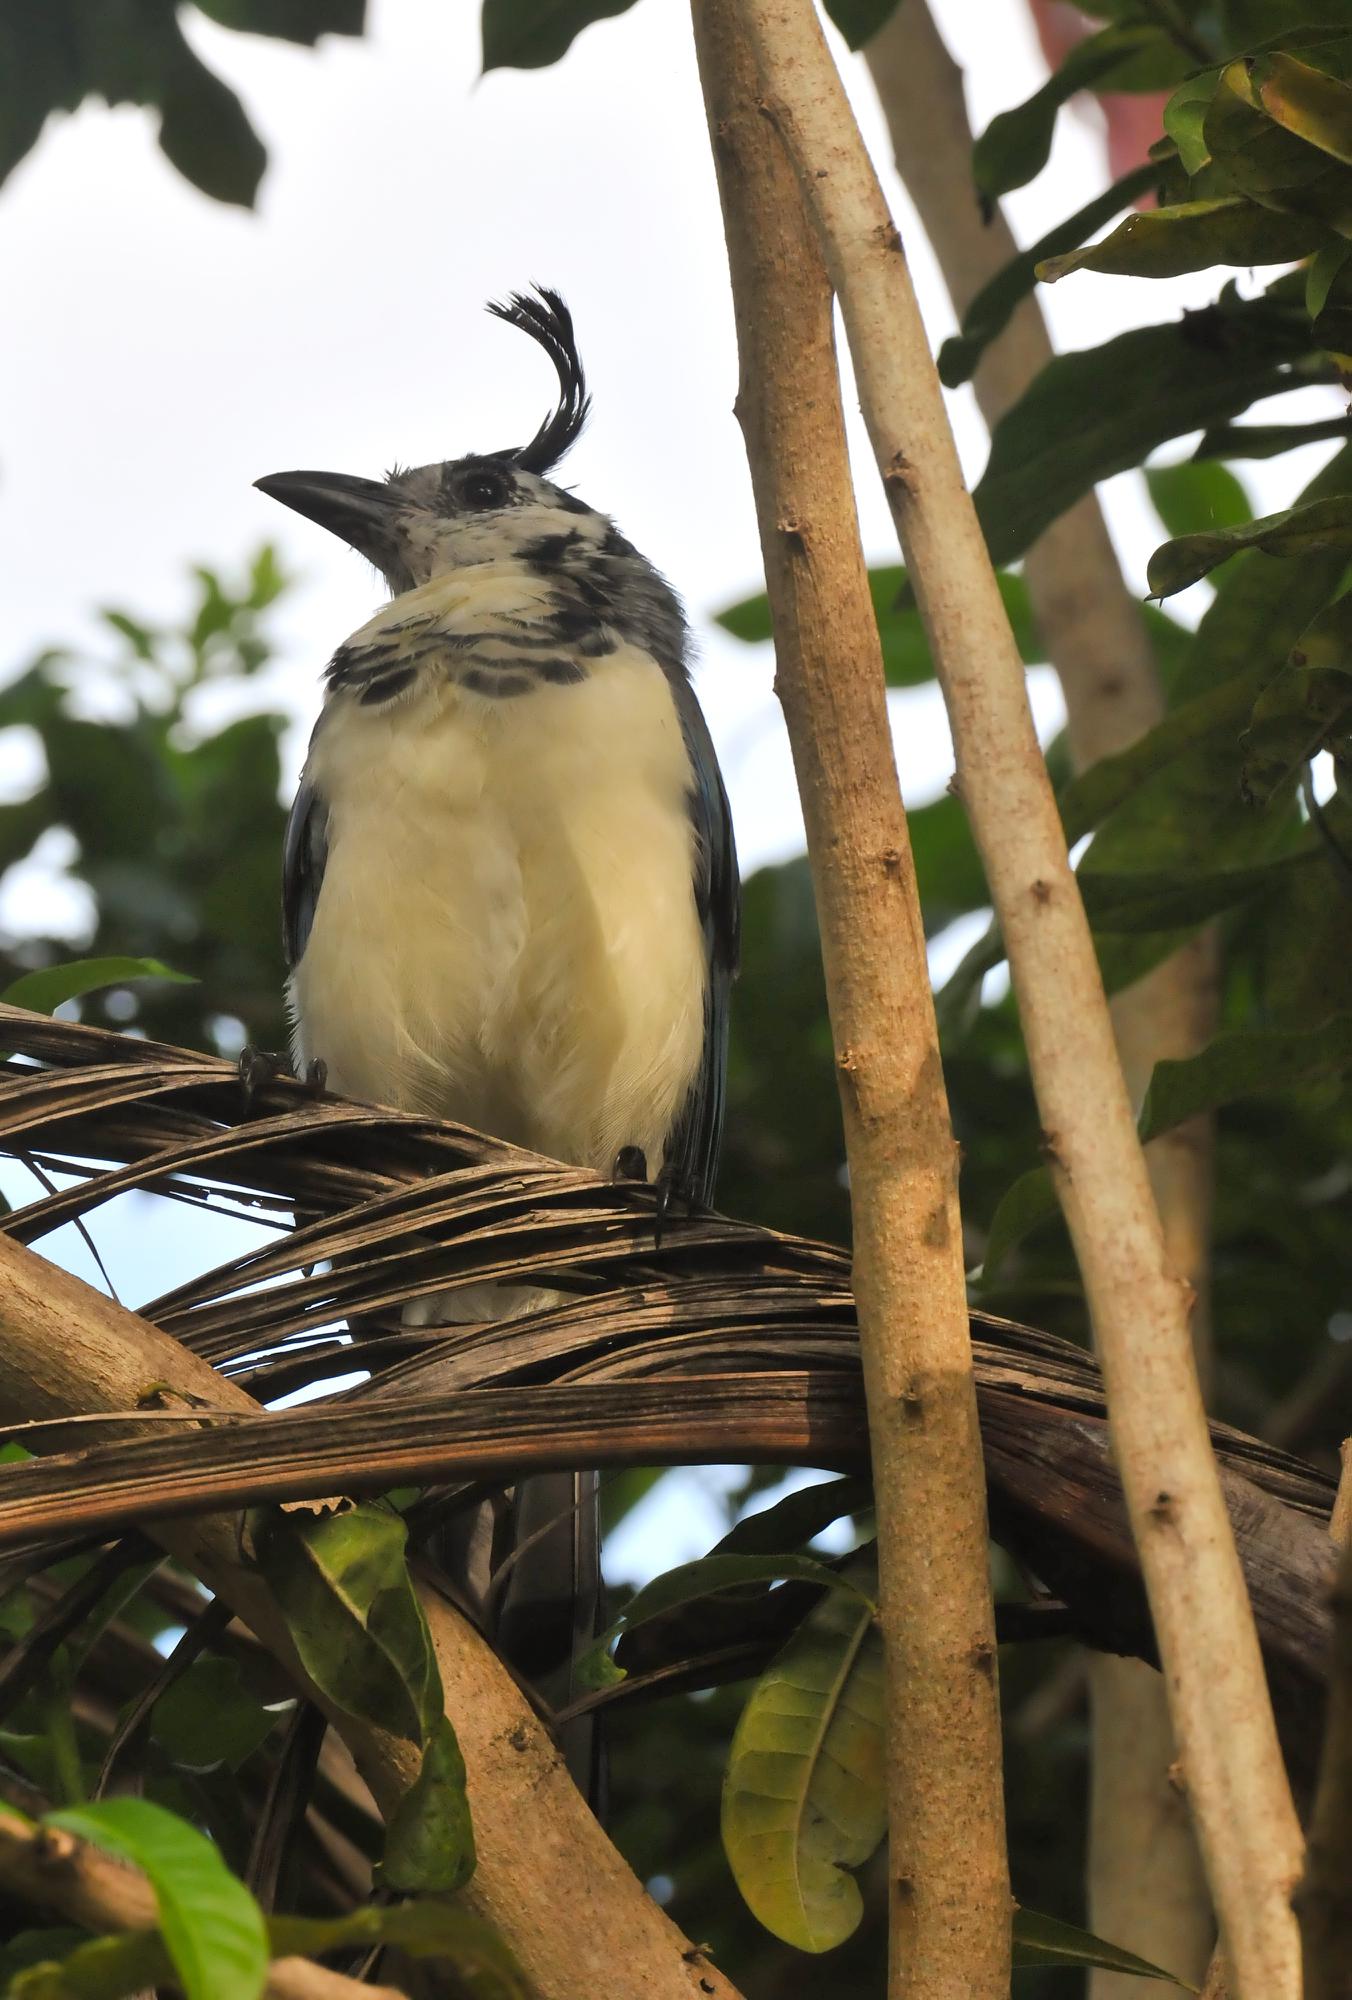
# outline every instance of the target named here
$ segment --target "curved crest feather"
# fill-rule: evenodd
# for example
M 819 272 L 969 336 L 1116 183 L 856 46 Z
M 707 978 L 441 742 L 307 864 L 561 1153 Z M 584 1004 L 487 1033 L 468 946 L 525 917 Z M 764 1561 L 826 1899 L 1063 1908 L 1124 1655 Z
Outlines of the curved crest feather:
M 560 294 L 550 289 L 536 286 L 534 295 L 514 292 L 506 302 L 490 302 L 487 309 L 493 315 L 525 332 L 545 350 L 555 367 L 559 383 L 559 402 L 528 444 L 499 455 L 536 474 L 547 474 L 573 445 L 585 425 L 591 403 L 575 341 L 572 316 Z

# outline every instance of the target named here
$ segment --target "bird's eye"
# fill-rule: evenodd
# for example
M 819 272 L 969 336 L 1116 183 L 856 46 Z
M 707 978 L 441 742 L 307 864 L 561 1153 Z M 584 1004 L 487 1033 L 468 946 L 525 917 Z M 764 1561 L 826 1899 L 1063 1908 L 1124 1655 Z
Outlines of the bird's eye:
M 508 494 L 507 482 L 501 474 L 490 470 L 480 470 L 468 474 L 461 483 L 460 494 L 464 505 L 476 510 L 488 510 L 504 505 Z

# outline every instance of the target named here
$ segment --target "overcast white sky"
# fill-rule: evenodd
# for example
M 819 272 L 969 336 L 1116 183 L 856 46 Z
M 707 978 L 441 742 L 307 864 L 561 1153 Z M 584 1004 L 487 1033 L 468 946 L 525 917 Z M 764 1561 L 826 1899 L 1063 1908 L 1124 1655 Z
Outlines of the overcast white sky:
M 536 280 L 557 285 L 573 305 L 596 412 L 566 475 L 664 569 L 691 606 L 703 654 L 698 683 L 726 769 L 745 867 L 795 851 L 802 837 L 767 649 L 745 649 L 711 630 L 707 615 L 760 582 L 750 489 L 732 410 L 736 365 L 725 261 L 686 12 L 677 0 L 649 0 L 584 32 L 558 68 L 478 77 L 478 7 L 435 0 L 373 0 L 369 35 L 307 51 L 227 32 L 184 9 L 192 43 L 239 91 L 271 155 L 257 213 L 214 205 L 181 181 L 156 150 L 151 114 L 93 104 L 55 120 L 0 194 L 0 264 L 8 278 L 0 342 L 0 677 L 16 672 L 38 646 L 87 640 L 100 604 L 168 618 L 185 603 L 189 562 L 234 569 L 267 537 L 304 584 L 280 608 L 277 683 L 297 717 L 291 761 L 298 768 L 325 658 L 379 601 L 371 570 L 330 538 L 251 490 L 258 475 L 300 465 L 363 472 L 520 441 L 546 408 L 553 378 L 531 344 L 483 314 L 484 300 Z M 967 72 L 976 125 L 1035 90 L 1045 74 L 1021 0 L 938 1 L 939 18 Z M 1077 348 L 1216 293 L 1214 272 L 1153 288 L 1087 275 L 1044 295 L 1059 346 Z M 1021 240 L 1030 241 L 1107 179 L 1093 117 L 1062 116 L 1051 169 L 1008 204 Z M 915 804 L 943 789 L 952 763 L 936 691 L 892 697 L 904 791 Z M 1134 583 L 1159 533 L 1133 474 L 1106 489 L 1111 519 Z M 886 175 L 936 345 L 953 320 L 919 229 L 889 169 Z M 856 422 L 861 507 L 870 554 L 896 560 L 886 509 Z M 54 892 L 49 875 L 29 870 L 0 885 L 0 921 L 13 928 Z M 974 480 L 984 460 L 985 438 L 966 390 L 950 400 L 965 467 Z M 878 161 L 890 155 L 863 63 L 846 57 L 851 90 Z M 0 736 L 0 794 L 25 784 L 25 750 Z M 1046 675 L 1035 676 L 1040 717 L 1051 724 L 1058 706 Z

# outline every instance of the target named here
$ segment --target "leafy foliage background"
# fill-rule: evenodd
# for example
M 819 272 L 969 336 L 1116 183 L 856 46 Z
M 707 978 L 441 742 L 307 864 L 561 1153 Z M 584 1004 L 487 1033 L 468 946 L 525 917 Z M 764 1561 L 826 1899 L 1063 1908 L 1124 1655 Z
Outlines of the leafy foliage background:
M 1130 772 L 1097 770 L 1070 787 L 1063 745 L 1049 752 L 1074 829 L 1092 836 L 1079 864 L 1109 986 L 1120 989 L 1205 921 L 1222 932 L 1221 1032 L 1248 1036 L 1219 1103 L 1214 1268 L 1217 1414 L 1327 1462 L 1346 1426 L 1352 1354 L 1352 1098 L 1348 1036 L 1327 1031 L 1352 1015 L 1352 616 L 1343 607 L 1352 543 L 1352 445 L 1337 396 L 1352 345 L 1352 156 L 1327 136 L 1352 103 L 1352 18 L 1343 4 L 1279 0 L 1139 10 L 1105 0 L 1088 10 L 1103 23 L 1033 100 L 996 121 L 976 148 L 974 184 L 993 197 L 1041 170 L 1059 108 L 1082 87 L 1174 92 L 1155 159 L 989 287 L 941 358 L 946 380 L 962 381 L 1036 272 L 1090 285 L 1095 269 L 1150 276 L 1217 266 L 1214 305 L 1055 360 L 998 428 L 976 498 L 1026 660 L 1042 657 L 1015 565 L 1042 528 L 1098 480 L 1142 465 L 1167 544 L 1151 576 L 1161 593 L 1208 571 L 1216 591 L 1195 632 L 1144 607 L 1170 713 Z M 54 648 L 9 668 L 0 728 L 32 732 L 42 771 L 28 796 L 0 808 L 0 875 L 63 830 L 92 915 L 80 954 L 158 957 L 199 982 L 120 987 L 80 1002 L 85 1018 L 220 1052 L 285 1043 L 276 883 L 283 821 L 278 741 L 289 718 L 250 698 L 269 659 L 269 614 L 287 583 L 268 550 L 194 574 L 195 607 L 182 629 L 151 629 L 126 607 L 105 614 L 108 653 L 93 659 Z M 848 1197 L 807 867 L 796 859 L 746 882 L 745 965 L 735 1001 L 723 1207 L 748 1218 L 840 1242 L 848 1235 Z M 0 15 L 0 173 L 35 142 L 47 113 L 92 93 L 159 106 L 165 155 L 206 194 L 248 203 L 264 153 L 235 97 L 191 55 L 168 0 L 54 1 Z M 977 1299 L 990 1308 L 1087 1342 L 1083 1302 L 1061 1224 L 1009 1199 L 1043 1157 L 1018 1026 L 993 942 L 958 972 L 941 1001 L 948 1086 L 964 1157 L 962 1197 Z M 744 1688 L 617 1710 L 612 1734 L 615 1837 L 684 1925 L 757 2000 L 802 1990 L 804 1960 L 760 1931 L 731 1887 L 718 1836 L 719 1787 Z M 1004 1649 L 1001 1664 L 1015 1889 L 1028 1906 L 1080 1918 L 1087 1726 L 1072 1651 L 1055 1641 Z M 242 1868 L 261 1748 L 273 1732 L 257 1671 L 212 1654 L 191 1671 L 150 1732 L 149 1793 L 203 1820 Z M 948 796 L 910 816 L 926 920 L 933 937 L 988 903 L 960 802 Z M 625 0 L 545 7 L 485 0 L 485 63 L 545 65 Z M 361 0 L 218 1 L 202 10 L 227 26 L 297 40 L 362 31 Z M 1255 528 L 1236 463 L 1326 439 L 1330 457 L 1290 511 Z M 932 671 L 902 571 L 874 577 L 891 684 L 913 687 Z M 10 1715 L 8 1756 L 59 1790 L 38 1749 L 81 1661 L 78 1647 Z M 862 1927 L 820 1970 L 840 1996 L 881 1992 L 879 1884 L 865 1867 Z M 6 980 L 72 953 L 65 932 L 40 928 L 2 943 Z M 144 1593 L 115 1607 L 142 1637 L 177 1626 L 183 1607 Z M 1291 424 L 1267 400 L 1316 382 L 1331 387 L 1327 419 Z M 727 609 L 723 624 L 750 645 L 769 638 L 763 599 Z M 215 683 L 241 689 L 242 718 L 214 727 L 202 692 Z M 1149 180 L 1164 200 L 1084 247 Z M 652 1484 L 638 1469 L 608 1487 L 612 1522 Z M 852 41 L 865 39 L 886 6 L 832 9 Z M 1063 1995 L 1075 1975 L 1027 1972 L 1020 1991 Z M 0 1609 L 12 1636 L 32 1627 L 34 1603 L 11 1597 Z M 728 1497 L 730 1519 L 775 1473 L 762 1467 Z M 227 1742 L 218 1766 L 196 1768 L 208 1726 Z M 1310 1037 L 1296 1065 L 1278 1062 L 1279 1035 Z M 72 1754 L 94 1757 L 98 1731 L 81 1722 Z M 1229 275 L 1301 258 L 1297 272 Z

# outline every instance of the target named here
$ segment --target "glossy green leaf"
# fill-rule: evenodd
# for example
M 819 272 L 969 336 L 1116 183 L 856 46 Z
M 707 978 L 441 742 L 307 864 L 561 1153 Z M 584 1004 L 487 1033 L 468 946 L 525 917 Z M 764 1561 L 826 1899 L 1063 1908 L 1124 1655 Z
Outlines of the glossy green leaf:
M 1284 51 L 1278 50 L 1258 56 L 1249 67 L 1249 84 L 1267 117 L 1308 144 L 1345 163 L 1352 163 L 1352 87 Z
M 864 1478 L 849 1476 L 821 1481 L 791 1493 L 737 1522 L 711 1551 L 711 1555 L 772 1555 L 782 1550 L 799 1548 L 839 1519 L 869 1509 L 873 1499 L 872 1483 Z
M 1192 459 L 1169 465 L 1146 467 L 1145 477 L 1151 500 L 1167 532 L 1173 536 L 1241 525 L 1251 520 L 1254 512 L 1241 482 L 1217 462 Z
M 5 2000 L 115 2000 L 171 1986 L 176 1994 L 181 1990 L 170 1955 L 158 1930 L 146 1929 L 92 1938 L 79 1933 L 61 1957 L 33 1961 L 4 1985 Z
M 187 2000 L 256 2000 L 265 1982 L 269 1953 L 263 1916 L 252 1896 L 226 1867 L 217 1848 L 185 1820 L 144 1798 L 120 1798 L 50 1813 L 45 1821 L 133 1863 L 145 1873 L 155 1892 L 161 1932 Z
M 1136 1955 L 1061 1920 L 1021 1908 L 1016 1910 L 1013 1922 L 1013 1963 L 1015 1970 L 1045 1967 L 1094 1967 L 1161 1981 L 1196 1992 L 1194 1987 Z
M 443 1712 L 439 1677 L 424 1614 L 410 1581 L 405 1558 L 406 1528 L 399 1515 L 381 1504 L 369 1502 L 324 1517 L 275 1513 L 262 1521 L 255 1533 L 261 1567 L 280 1605 L 301 1662 L 312 1680 L 344 1711 L 379 1723 L 383 1728 L 420 1744 Z
M 1279 295 L 1241 303 L 1229 291 L 1216 306 L 1166 325 L 1133 330 L 1092 349 L 1055 357 L 994 429 L 990 459 L 973 495 L 993 559 L 1000 564 L 1015 561 L 1055 518 L 1101 479 L 1140 463 L 1169 439 L 1233 418 L 1253 402 L 1292 384 L 1291 363 L 1314 351 L 1303 308 Z
M 1093 849 L 1077 874 L 1081 893 L 1093 931 L 1102 934 L 1187 930 L 1240 904 L 1308 866 L 1319 857 L 1308 846 L 1299 852 L 1248 865 L 1213 869 L 1129 870 L 1117 867 L 1093 869 L 1089 864 Z
M 1328 239 L 1327 227 L 1315 218 L 1284 214 L 1239 196 L 1186 202 L 1129 215 L 1111 234 L 1098 243 L 1041 262 L 1036 275 L 1050 284 L 1077 270 L 1150 278 L 1166 278 L 1216 265 L 1256 266 L 1294 261 L 1321 247 Z
M 463 1757 L 451 1722 L 443 1715 L 432 1724 L 417 1779 L 402 1797 L 389 1822 L 378 1877 L 381 1887 L 400 1895 L 448 1895 L 465 1884 L 474 1872 L 476 1857 Z
M 900 0 L 824 0 L 825 11 L 852 51 L 860 50 L 885 23 L 896 9 Z
M 111 957 L 73 961 L 28 972 L 10 984 L 0 995 L 0 1002 L 35 1012 L 50 1013 L 65 1002 L 93 992 L 144 979 L 154 979 L 187 984 L 195 983 L 190 975 L 180 973 L 152 958 Z
M 264 1742 L 280 1718 L 279 1713 L 266 1707 L 245 1689 L 238 1662 L 224 1655 L 204 1657 L 193 1662 L 156 1702 L 151 1716 L 151 1734 L 172 1763 L 186 1770 L 205 1772 L 224 1768 L 233 1772 Z
M 1150 23 L 1109 27 L 1075 44 L 1052 77 L 1025 103 L 994 118 L 973 146 L 973 170 L 978 189 L 990 199 L 1031 181 L 1044 167 L 1050 154 L 1057 112 L 1073 96 L 1085 88 L 1162 88 L 1177 81 L 1187 65 L 1164 30 Z
M 1220 426 L 1207 430 L 1197 445 L 1194 455 L 1196 459 L 1260 459 L 1278 456 L 1304 446 L 1334 440 L 1344 441 L 1352 435 L 1352 417 L 1338 416 L 1308 423 L 1263 425 L 1259 424 Z
M 1310 1030 L 1273 1029 L 1231 1032 L 1218 1037 L 1193 1058 L 1158 1062 L 1151 1078 L 1139 1122 L 1143 1138 L 1149 1140 L 1197 1115 L 1250 1097 L 1274 1095 L 1352 1076 L 1352 1015 L 1339 1015 Z
M 1290 557 L 1329 551 L 1352 551 L 1352 497 L 1340 495 L 1309 502 L 1238 526 L 1184 536 L 1166 543 L 1152 555 L 1146 572 L 1152 597 L 1163 598 L 1187 587 L 1239 552 L 1254 548 L 1269 556 Z
M 1344 765 L 1352 758 L 1352 592 L 1347 592 L 1326 607 L 1306 629 L 1282 670 L 1266 685 L 1256 699 L 1244 741 L 1244 760 L 1241 781 L 1248 796 L 1261 804 L 1323 749 Z
M 1262 107 L 1255 86 L 1256 59 L 1248 58 L 1225 66 L 1203 125 L 1217 177 L 1233 192 L 1251 197 L 1279 211 L 1311 217 L 1344 235 L 1352 226 L 1352 178 L 1343 166 L 1276 124 Z
M 937 364 L 941 379 L 947 387 L 956 387 L 970 379 L 983 352 L 1006 326 L 1020 302 L 1034 290 L 1040 263 L 1075 249 L 1137 197 L 1158 183 L 1161 169 L 1152 163 L 1131 171 L 1004 266 L 974 297 L 962 318 L 960 332 L 942 343 Z
M 794 1553 L 751 1553 L 715 1553 L 664 1572 L 635 1593 L 613 1624 L 578 1661 L 574 1672 L 583 1685 L 604 1685 L 611 1679 L 609 1651 L 619 1635 L 688 1604 L 725 1591 L 776 1582 L 798 1581 L 861 1598 L 870 1614 L 875 1605 L 847 1573 L 835 1570 L 816 1558 Z
M 482 43 L 482 67 L 485 73 L 499 67 L 536 68 L 550 66 L 565 55 L 578 33 L 593 22 L 626 13 L 635 0 L 483 0 L 481 21 Z
M 1212 69 L 1184 79 L 1172 93 L 1164 108 L 1163 117 L 1164 130 L 1177 148 L 1181 164 L 1189 176 L 1197 175 L 1210 161 L 1210 153 L 1204 130 L 1205 116 L 1215 92 L 1218 73 Z
M 804 1951 L 823 1952 L 844 1941 L 858 1926 L 863 1902 L 851 1873 L 869 1859 L 885 1833 L 882 1645 L 867 1604 L 836 1590 L 815 1608 L 753 1689 L 734 1734 L 724 1783 L 721 1826 L 725 1852 L 741 1893 L 758 1920 L 775 1935 Z
M 915 686 L 934 677 L 933 664 L 923 624 L 903 566 L 883 565 L 869 569 L 869 583 L 882 646 L 885 677 L 890 688 Z M 1002 572 L 997 579 L 1014 637 L 1025 663 L 1036 664 L 1046 657 L 1036 632 L 1023 577 Z M 774 637 L 767 594 L 759 592 L 716 614 L 716 622 L 733 636 L 748 643 L 763 643 Z

